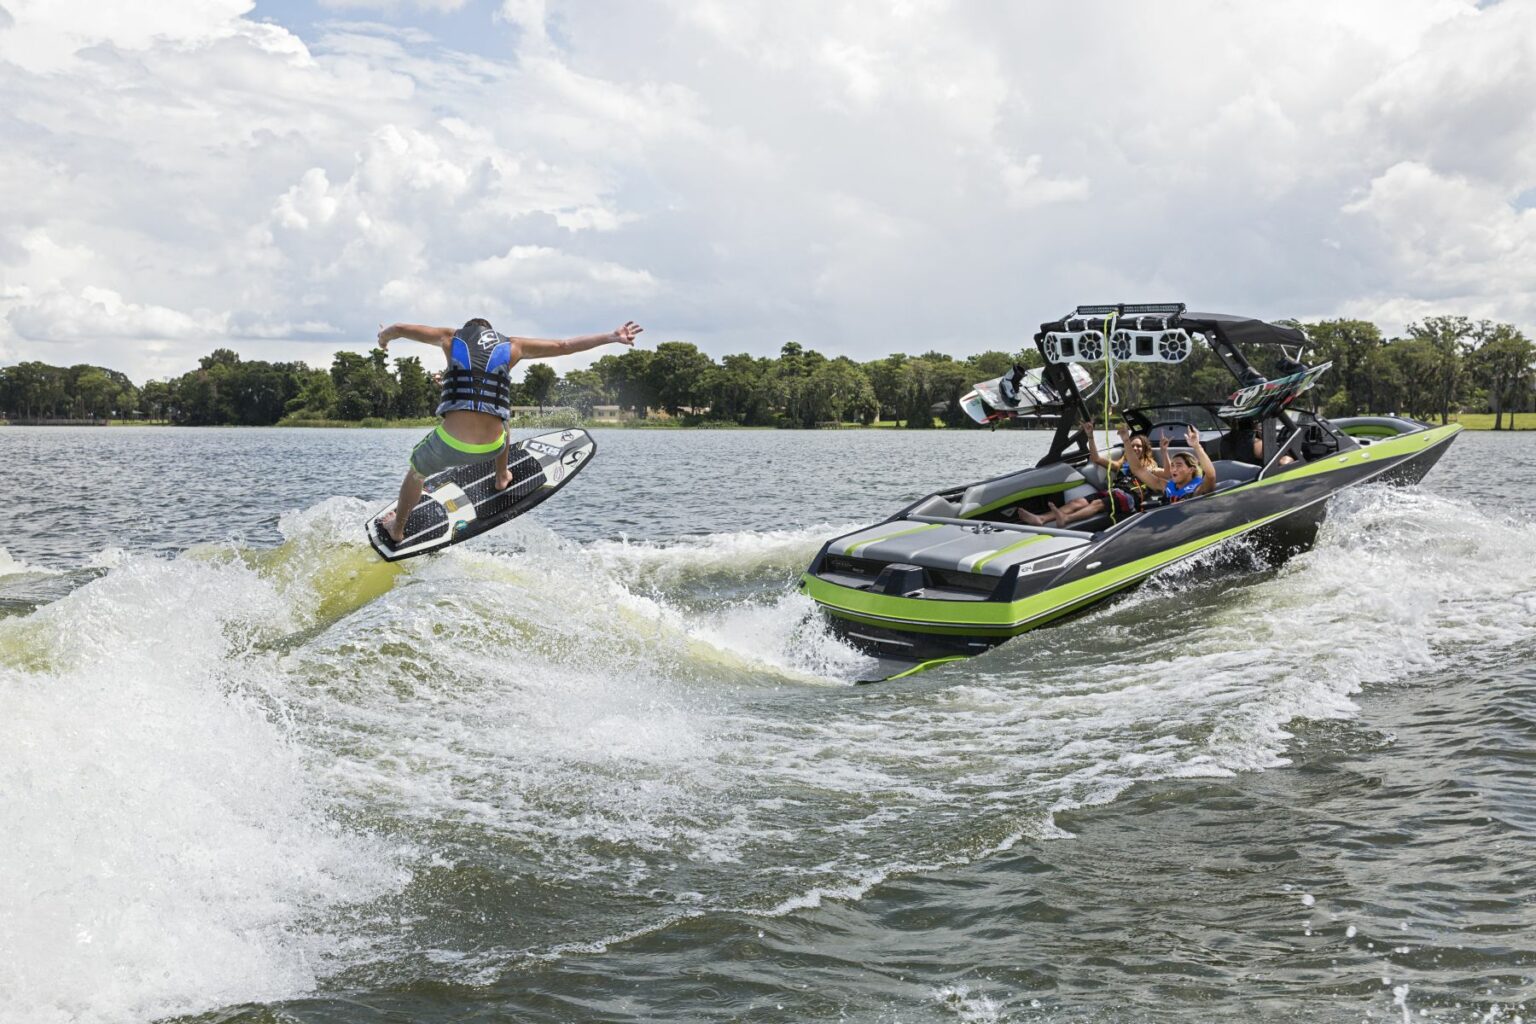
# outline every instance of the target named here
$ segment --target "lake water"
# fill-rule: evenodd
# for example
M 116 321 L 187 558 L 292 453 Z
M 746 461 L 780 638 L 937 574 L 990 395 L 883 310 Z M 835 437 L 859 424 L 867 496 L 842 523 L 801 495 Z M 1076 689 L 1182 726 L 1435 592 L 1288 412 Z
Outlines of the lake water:
M 1531 1020 L 1536 1017 L 1536 490 L 1529 436 L 1463 435 L 1419 489 L 1364 488 L 1336 499 L 1315 549 L 1275 567 L 1249 552 L 1177 568 L 1086 616 L 906 681 L 856 688 L 862 659 L 824 633 L 792 583 L 823 540 L 934 489 L 1034 461 L 1045 434 L 962 432 L 601 432 L 593 466 L 535 514 L 442 555 L 386 566 L 362 541 L 362 519 L 392 496 L 416 431 L 0 429 L 0 459 L 14 485 L 0 559 L 0 1023 L 180 1020 L 225 1024 L 506 1021 L 1018 1022 Z

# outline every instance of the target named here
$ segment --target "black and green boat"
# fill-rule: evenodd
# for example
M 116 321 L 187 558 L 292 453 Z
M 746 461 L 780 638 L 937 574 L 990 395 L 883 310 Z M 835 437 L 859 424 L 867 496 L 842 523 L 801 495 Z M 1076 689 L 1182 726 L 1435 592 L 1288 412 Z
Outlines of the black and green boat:
M 1366 482 L 1417 483 L 1462 429 L 1387 415 L 1329 420 L 1295 403 L 1329 367 L 1300 363 L 1308 342 L 1300 327 L 1229 315 L 1186 312 L 1183 304 L 1080 306 L 1072 315 L 1042 325 L 1034 340 L 1046 362 L 1046 378 L 1062 398 L 1050 452 L 1032 468 L 929 494 L 881 523 L 831 539 L 821 549 L 800 582 L 841 637 L 879 659 L 884 679 L 979 652 L 1126 590 L 1172 564 L 1244 534 L 1287 552 L 1311 544 L 1332 494 Z M 1105 471 L 1088 460 L 1088 439 L 1077 425 L 1093 415 L 1068 368 L 1071 363 L 1101 364 L 1108 378 L 1117 362 L 1180 362 L 1200 343 L 1208 345 L 1240 384 L 1225 403 L 1195 403 L 1124 410 L 1121 414 L 1135 432 L 1146 433 L 1155 447 L 1167 436 L 1176 451 L 1193 425 L 1216 470 L 1218 484 L 1212 493 L 1115 517 L 1108 513 L 1065 529 L 1019 523 L 1015 508 L 1043 514 L 1049 506 L 1106 489 Z M 1241 348 L 1276 345 L 1281 353 L 1279 376 L 1268 379 L 1253 368 Z

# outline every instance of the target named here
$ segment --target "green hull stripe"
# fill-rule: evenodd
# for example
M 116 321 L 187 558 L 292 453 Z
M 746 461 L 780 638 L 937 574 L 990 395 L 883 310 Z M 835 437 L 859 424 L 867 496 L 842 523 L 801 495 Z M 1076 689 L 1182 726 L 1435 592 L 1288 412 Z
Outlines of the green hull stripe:
M 965 513 L 960 518 L 975 518 L 1011 504 L 1015 504 L 1028 498 L 1055 493 L 1062 493 L 1071 488 L 1083 485 L 1087 480 L 1078 483 L 1062 482 L 1021 490 Z
M 1230 538 L 1258 528 L 1297 511 L 1289 509 L 1186 543 L 1014 602 L 944 601 L 869 593 L 832 584 L 808 573 L 802 576 L 805 594 L 835 614 L 871 625 L 947 634 L 962 628 L 997 636 L 999 631 L 1020 632 L 1135 583 L 1167 565 Z M 1262 487 L 1341 468 L 1351 462 L 1382 461 L 1413 455 L 1452 437 L 1463 429 L 1458 423 L 1370 445 L 1369 449 L 1346 453 L 1342 464 L 1337 456 L 1205 498 L 1209 500 L 1242 493 L 1247 487 Z
M 863 613 L 905 625 L 921 624 L 1012 629 L 1079 601 L 1126 586 L 1173 562 L 1239 534 L 1260 527 L 1293 511 L 1289 509 L 1092 575 L 1057 588 L 1013 602 L 962 602 L 900 597 L 859 591 L 829 583 L 811 574 L 804 574 L 805 590 L 812 599 L 834 611 Z
M 1032 536 L 997 550 L 973 564 L 970 572 L 980 572 L 981 568 L 992 560 L 1002 555 L 1036 543 L 1043 542 L 1049 538 L 1045 535 Z
M 505 445 L 506 437 L 505 433 L 494 442 L 486 444 L 471 444 L 460 440 L 454 437 L 446 431 L 443 425 L 439 424 L 435 431 L 440 440 L 455 450 L 469 454 L 490 454 L 498 451 Z
M 1353 464 L 1372 463 L 1414 455 L 1452 437 L 1463 429 L 1460 424 L 1451 424 L 1435 429 L 1396 437 L 1389 440 L 1372 443 L 1369 447 L 1333 456 L 1293 469 L 1289 469 L 1257 481 L 1253 486 L 1261 487 L 1337 470 Z
M 846 549 L 846 556 L 853 556 L 858 550 L 871 544 L 878 543 L 899 537 L 906 536 L 929 530 L 936 529 L 941 524 L 925 524 L 920 526 L 899 531 L 855 543 Z

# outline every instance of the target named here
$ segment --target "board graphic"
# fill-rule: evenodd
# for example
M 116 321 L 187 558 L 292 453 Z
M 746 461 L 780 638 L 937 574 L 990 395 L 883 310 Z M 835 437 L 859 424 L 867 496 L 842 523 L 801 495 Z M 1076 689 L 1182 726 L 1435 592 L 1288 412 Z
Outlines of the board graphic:
M 963 410 L 975 421 L 983 424 L 1033 413 L 1042 408 L 1059 405 L 1062 399 L 1053 387 L 1044 380 L 1044 368 L 1036 368 L 1022 373 L 1014 384 L 1014 373 L 974 385 L 974 389 L 961 398 L 960 403 Z M 1087 369 L 1078 364 L 1069 364 L 1069 371 L 1079 391 L 1090 387 L 1092 379 Z
M 494 460 L 449 469 L 426 479 L 421 498 L 409 515 L 403 540 L 396 546 L 379 524 L 379 518 L 395 507 L 393 502 L 370 517 L 365 529 L 371 546 L 387 561 L 395 561 L 443 548 L 474 537 L 529 511 L 567 484 L 595 456 L 596 442 L 584 429 L 572 428 L 547 433 L 511 443 L 508 463 L 513 483 L 502 492 L 495 489 Z
M 1290 375 L 1240 389 L 1229 396 L 1228 403 L 1218 410 L 1218 415 L 1228 419 L 1261 418 L 1273 415 L 1286 406 L 1301 394 L 1311 389 L 1321 375 L 1331 367 L 1331 361 L 1315 367 L 1307 368 Z

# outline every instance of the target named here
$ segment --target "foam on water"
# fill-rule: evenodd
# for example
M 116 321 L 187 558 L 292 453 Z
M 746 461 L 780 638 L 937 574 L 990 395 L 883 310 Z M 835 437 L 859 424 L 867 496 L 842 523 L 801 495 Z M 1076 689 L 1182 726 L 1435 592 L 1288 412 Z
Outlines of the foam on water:
M 0 760 L 0 813 L 7 835 L 0 847 L 0 981 L 0 1021 L 28 1022 L 146 1019 L 244 1000 L 279 997 L 307 990 L 343 939 L 315 925 L 328 910 L 370 898 L 398 882 L 396 869 L 375 843 L 340 831 L 306 780 L 302 755 L 289 744 L 262 693 L 276 674 L 272 659 L 256 653 L 257 643 L 292 626 L 288 610 L 270 586 L 242 569 L 181 560 L 128 559 L 108 575 L 21 619 L 0 620 L 0 706 L 4 706 L 5 755 Z
M 44 569 L 32 566 L 15 559 L 4 547 L 0 547 L 0 577 L 27 574 L 50 575 L 55 574 L 58 570 Z
M 355 539 L 364 506 L 340 498 L 283 518 L 284 545 L 270 552 L 202 552 L 169 562 L 127 558 L 97 581 L 30 615 L 0 621 L 0 691 L 18 741 L 0 764 L 0 797 L 22 840 L 0 848 L 0 873 L 36 882 L 0 895 L 0 985 L 20 993 L 26 1020 L 107 1020 L 301 993 L 368 959 L 420 954 L 449 976 L 475 980 L 514 958 L 591 948 L 714 909 L 778 915 L 831 900 L 856 900 L 892 876 L 963 864 L 1031 837 L 1058 836 L 1054 813 L 1112 799 L 1136 781 L 1220 775 L 1284 765 L 1293 720 L 1354 717 L 1363 686 L 1412 686 L 1416 670 L 1449 653 L 1469 659 L 1532 640 L 1533 581 L 1536 531 L 1418 493 L 1365 489 L 1338 501 L 1315 549 L 1277 568 L 1205 561 L 1059 628 L 1038 631 L 979 658 L 881 688 L 847 687 L 867 663 L 830 636 L 789 584 L 830 530 L 732 533 L 659 544 L 573 543 L 522 522 L 504 532 L 518 553 L 471 546 L 387 567 Z M 499 876 L 566 895 L 542 924 L 532 903 L 452 938 L 426 935 L 450 894 L 421 880 L 488 863 Z M 987 1003 L 956 992 L 940 999 L 958 1014 L 990 1012 Z

